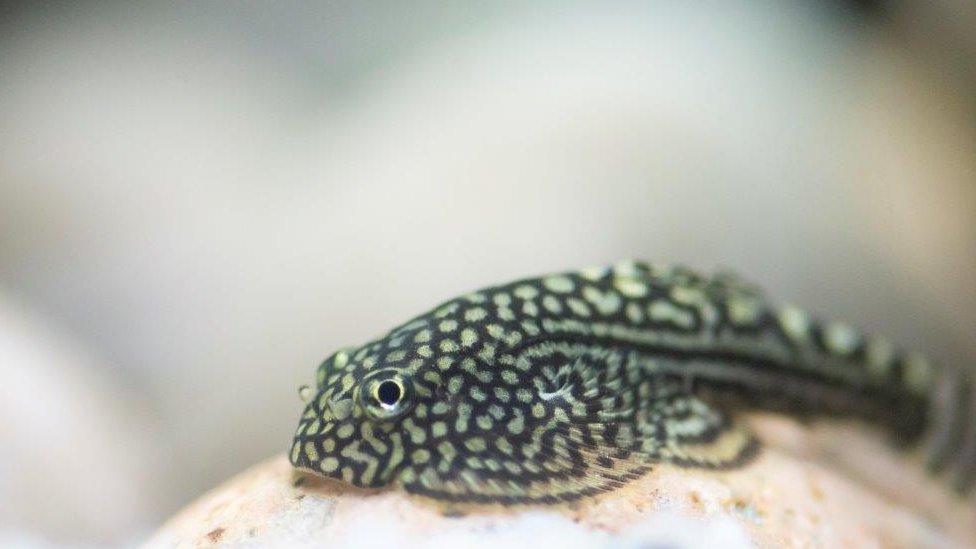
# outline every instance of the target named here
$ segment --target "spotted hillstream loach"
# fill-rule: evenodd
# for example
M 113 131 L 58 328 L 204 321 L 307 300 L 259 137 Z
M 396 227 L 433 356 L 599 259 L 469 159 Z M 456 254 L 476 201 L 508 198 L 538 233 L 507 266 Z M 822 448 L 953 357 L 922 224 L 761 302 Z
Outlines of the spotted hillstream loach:
M 290 460 L 296 468 L 364 487 L 390 486 L 446 502 L 509 504 L 555 504 L 608 492 L 647 472 L 656 463 L 715 469 L 745 466 L 760 444 L 736 418 L 738 411 L 764 410 L 804 417 L 854 417 L 880 427 L 902 446 L 925 446 L 929 470 L 946 475 L 958 491 L 969 491 L 976 480 L 976 396 L 967 370 L 936 367 L 918 353 L 903 353 L 884 339 L 865 337 L 843 323 L 819 322 L 794 306 L 773 307 L 756 287 L 730 275 L 702 276 L 690 270 L 628 261 L 616 265 L 522 280 L 477 291 L 449 301 L 362 346 L 339 350 L 318 367 L 315 390 L 303 391 L 307 403 L 291 447 Z

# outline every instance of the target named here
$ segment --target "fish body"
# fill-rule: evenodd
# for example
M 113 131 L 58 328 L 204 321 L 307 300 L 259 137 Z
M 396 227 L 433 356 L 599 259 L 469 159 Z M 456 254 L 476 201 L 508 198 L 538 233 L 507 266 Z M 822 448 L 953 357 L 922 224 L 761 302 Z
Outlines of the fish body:
M 309 399 L 291 447 L 290 460 L 298 468 L 363 487 L 397 486 L 409 492 L 449 502 L 543 504 L 574 500 L 614 490 L 660 461 L 692 467 L 727 468 L 745 465 L 758 449 L 758 442 L 734 417 L 743 409 L 774 410 L 799 416 L 849 416 L 875 424 L 906 445 L 926 439 L 931 470 L 952 470 L 958 488 L 969 489 L 976 476 L 976 414 L 971 382 L 964 370 L 937 369 L 921 355 L 901 353 L 883 339 L 866 337 L 842 323 L 820 323 L 796 307 L 773 307 L 756 287 L 730 275 L 702 276 L 688 269 L 627 261 L 612 266 L 526 279 L 477 291 L 451 300 L 407 322 L 377 340 L 333 353 L 317 370 L 315 396 Z

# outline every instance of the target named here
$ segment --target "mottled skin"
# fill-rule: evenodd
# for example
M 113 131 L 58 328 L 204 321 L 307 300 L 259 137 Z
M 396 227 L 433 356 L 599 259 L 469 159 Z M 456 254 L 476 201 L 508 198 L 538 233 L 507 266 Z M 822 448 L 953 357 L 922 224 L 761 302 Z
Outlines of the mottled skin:
M 959 489 L 971 488 L 976 467 L 976 424 L 970 380 L 959 370 L 936 370 L 921 355 L 901 355 L 882 339 L 866 339 L 841 323 L 817 323 L 795 307 L 772 308 L 755 288 L 731 276 L 702 277 L 688 270 L 625 262 L 618 265 L 524 280 L 471 293 L 448 302 L 365 345 L 336 352 L 317 369 L 317 394 L 309 398 L 289 455 L 295 467 L 364 487 L 398 486 L 410 492 L 452 502 L 516 504 L 568 501 L 608 491 L 645 472 L 655 461 L 715 469 L 743 465 L 757 450 L 756 440 L 730 415 L 741 409 L 770 409 L 803 416 L 855 416 L 884 428 L 903 444 L 913 443 L 926 433 L 932 470 L 951 469 Z

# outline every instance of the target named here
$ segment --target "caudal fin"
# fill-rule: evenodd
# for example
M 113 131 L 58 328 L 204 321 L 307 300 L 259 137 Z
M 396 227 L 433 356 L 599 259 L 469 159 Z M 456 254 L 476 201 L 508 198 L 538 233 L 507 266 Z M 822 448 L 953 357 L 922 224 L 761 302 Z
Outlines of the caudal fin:
M 941 373 L 940 378 L 933 390 L 931 401 L 931 414 L 927 465 L 930 471 L 936 474 L 947 474 L 956 489 L 962 493 L 968 493 L 976 483 L 976 390 L 973 373 L 963 369 L 947 369 Z

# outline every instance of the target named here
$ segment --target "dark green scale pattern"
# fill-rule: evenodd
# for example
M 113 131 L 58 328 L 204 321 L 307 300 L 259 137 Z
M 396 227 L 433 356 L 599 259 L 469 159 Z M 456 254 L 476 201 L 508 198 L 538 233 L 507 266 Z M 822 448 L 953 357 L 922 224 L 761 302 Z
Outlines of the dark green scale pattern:
M 317 369 L 317 392 L 305 409 L 289 455 L 295 467 L 364 487 L 398 486 L 408 491 L 446 501 L 508 504 L 564 502 L 614 489 L 647 471 L 656 461 L 710 469 L 742 466 L 757 450 L 757 442 L 732 416 L 739 409 L 771 409 L 799 415 L 853 416 L 877 424 L 907 444 L 928 435 L 932 470 L 952 469 L 959 488 L 969 489 L 976 475 L 976 400 L 964 371 L 935 370 L 921 355 L 900 353 L 883 340 L 865 338 L 843 324 L 817 322 L 795 307 L 771 307 L 757 289 L 728 274 L 704 277 L 682 267 L 661 267 L 630 261 L 611 266 L 524 280 L 475 292 L 450 301 L 363 346 L 338 351 Z

